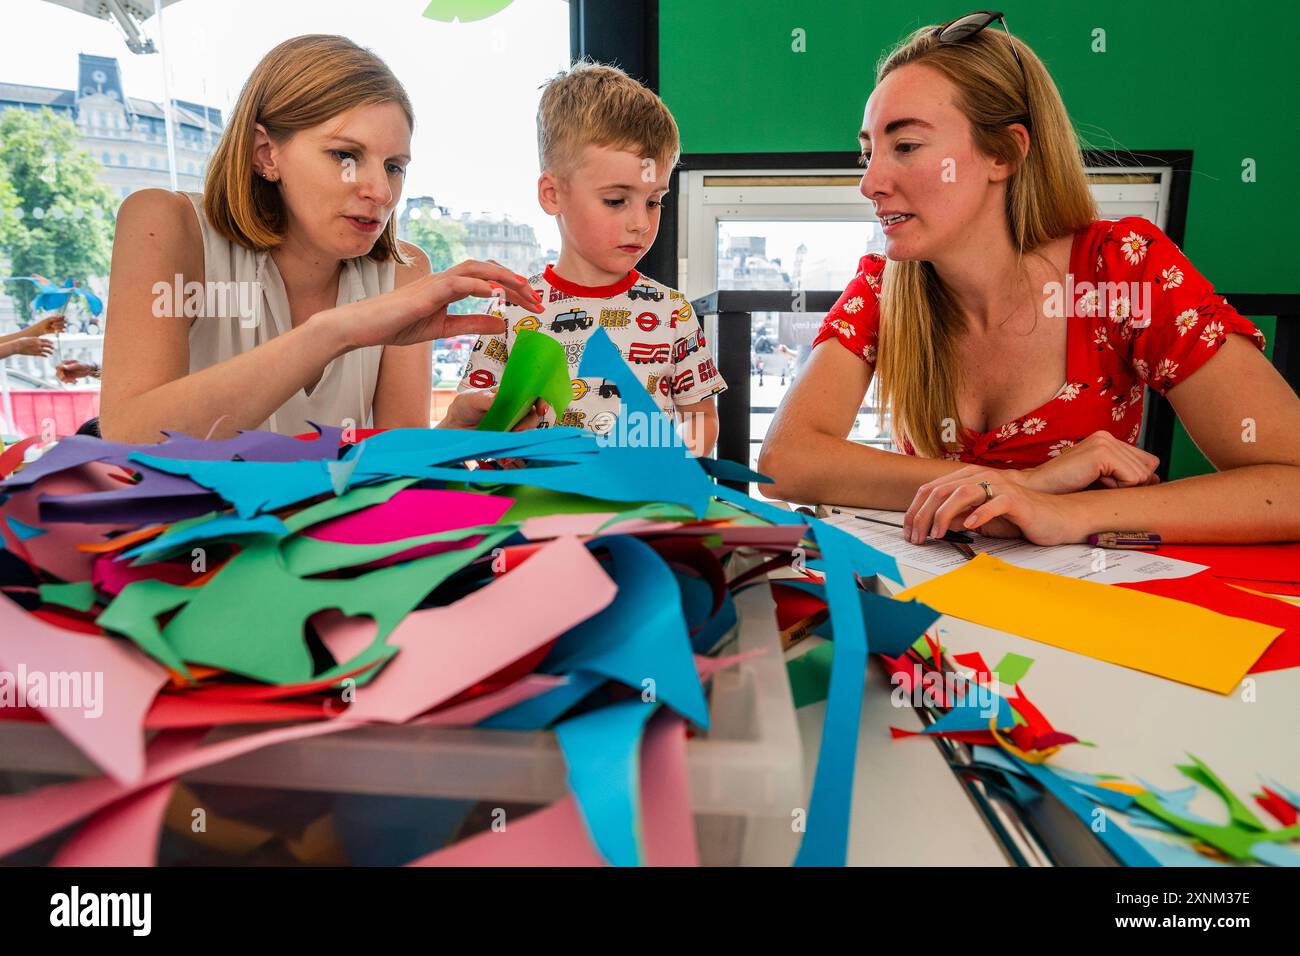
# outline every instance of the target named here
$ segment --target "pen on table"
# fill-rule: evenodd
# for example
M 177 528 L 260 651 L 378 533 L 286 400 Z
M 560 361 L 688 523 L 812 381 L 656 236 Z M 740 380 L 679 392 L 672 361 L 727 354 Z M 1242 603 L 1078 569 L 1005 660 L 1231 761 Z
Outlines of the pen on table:
M 1087 539 L 1089 545 L 1106 549 L 1129 550 L 1150 550 L 1159 547 L 1161 543 L 1161 536 L 1157 533 L 1138 531 L 1113 531 L 1089 535 Z
M 952 545 L 969 560 L 977 555 L 972 546 L 973 538 L 969 533 L 949 530 L 938 539 L 946 542 Z M 896 528 L 902 530 L 903 526 L 892 522 L 856 514 L 850 515 L 860 520 Z M 831 512 L 837 514 L 851 514 L 832 507 Z

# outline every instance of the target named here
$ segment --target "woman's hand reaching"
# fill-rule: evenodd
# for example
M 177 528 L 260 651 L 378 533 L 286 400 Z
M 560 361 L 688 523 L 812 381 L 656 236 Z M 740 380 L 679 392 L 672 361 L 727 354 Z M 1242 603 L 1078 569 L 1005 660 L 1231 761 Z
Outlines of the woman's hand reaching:
M 539 295 L 532 289 L 525 278 L 496 263 L 467 260 L 442 273 L 424 276 L 391 292 L 325 311 L 313 317 L 332 328 L 343 350 L 379 345 L 404 346 L 461 335 L 499 333 L 505 330 L 504 320 L 495 316 L 480 314 L 455 315 L 447 313 L 448 305 L 467 297 L 502 298 L 535 312 L 543 311 Z
M 60 333 L 66 330 L 67 324 L 66 316 L 61 315 L 53 315 L 42 319 L 29 326 L 24 330 L 27 335 L 41 336 Z
M 54 343 L 48 339 L 30 336 L 25 336 L 10 343 L 11 349 L 10 354 L 15 354 L 41 356 L 50 356 L 54 350 Z

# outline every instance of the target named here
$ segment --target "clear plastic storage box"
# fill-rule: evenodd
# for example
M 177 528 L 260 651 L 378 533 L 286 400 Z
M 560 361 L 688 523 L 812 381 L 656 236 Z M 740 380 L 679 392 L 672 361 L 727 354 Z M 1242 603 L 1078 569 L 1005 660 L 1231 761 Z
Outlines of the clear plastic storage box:
M 714 675 L 710 703 L 711 729 L 688 740 L 688 765 L 701 862 L 706 865 L 789 865 L 800 841 L 791 821 L 805 794 L 801 742 L 769 588 L 763 585 L 746 588 L 736 597 L 738 634 L 726 653 L 762 652 Z M 553 733 L 456 728 L 376 726 L 272 746 L 186 775 L 187 781 L 285 789 L 547 804 L 565 796 L 565 765 Z M 0 725 L 0 770 L 75 775 L 95 774 L 98 770 L 51 726 L 3 721 Z M 215 730 L 209 741 L 249 731 Z

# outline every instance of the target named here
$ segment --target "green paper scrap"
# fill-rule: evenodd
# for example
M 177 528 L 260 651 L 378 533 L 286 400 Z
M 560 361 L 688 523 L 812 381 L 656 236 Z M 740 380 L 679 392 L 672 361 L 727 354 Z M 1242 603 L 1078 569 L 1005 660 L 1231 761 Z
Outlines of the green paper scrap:
M 514 504 L 502 517 L 501 521 L 507 523 L 520 523 L 530 518 L 564 514 L 587 514 L 634 509 L 653 504 L 653 502 L 631 502 L 617 501 L 558 491 L 531 485 L 514 485 L 508 487 L 508 494 L 515 499 Z M 466 485 L 448 485 L 448 490 L 459 490 L 481 493 L 491 493 L 490 486 Z
M 514 0 L 430 0 L 422 15 L 424 18 L 451 23 L 459 22 L 464 23 L 477 21 L 488 18 L 509 6 Z
M 217 519 L 223 515 L 234 514 L 233 509 L 222 509 L 208 512 L 204 514 L 171 522 L 163 530 L 162 534 L 173 534 L 181 532 L 189 528 Z M 149 539 L 142 543 L 147 544 L 156 539 Z
M 191 682 L 192 677 L 184 662 L 162 635 L 158 622 L 158 617 L 187 603 L 197 595 L 198 589 L 184 587 L 153 579 L 144 579 L 128 583 L 97 618 L 97 624 L 105 629 L 128 637 L 147 654 Z
M 375 505 L 385 503 L 402 490 L 419 482 L 418 478 L 401 478 L 351 489 L 341 496 L 329 498 L 282 519 L 283 523 L 290 533 L 295 533 L 320 523 Z
M 84 612 L 89 612 L 99 598 L 92 582 L 74 582 L 73 583 L 41 584 L 39 590 L 41 600 L 45 603 L 67 607 Z
M 911 649 L 917 651 L 922 660 L 929 661 L 931 658 L 931 650 L 925 634 L 923 634 L 911 645 Z M 949 650 L 941 642 L 939 645 L 941 656 Z
M 217 667 L 271 684 L 302 683 L 316 677 L 304 633 L 306 619 L 322 609 L 337 608 L 349 616 L 371 616 L 378 624 L 374 644 L 383 644 L 402 619 L 445 579 L 513 534 L 513 529 L 504 529 L 487 536 L 472 547 L 437 554 L 343 579 L 304 579 L 293 574 L 283 562 L 279 540 L 253 542 L 218 570 L 203 588 L 199 588 L 163 630 L 162 638 L 181 659 Z M 352 666 L 373 658 L 381 649 L 375 648 L 347 663 Z
M 1228 808 L 1230 819 L 1240 826 L 1255 830 L 1262 831 L 1268 829 L 1259 819 L 1211 769 L 1189 752 L 1189 757 L 1195 766 L 1177 765 L 1178 770 L 1197 783 L 1213 791 L 1222 799 Z
M 669 502 L 628 502 L 555 491 L 531 485 L 503 486 L 514 499 L 514 504 L 500 519 L 502 524 L 513 523 L 517 524 L 534 517 L 544 517 L 563 514 L 615 513 L 602 527 L 607 527 L 629 519 L 642 518 L 654 520 L 696 521 L 695 514 L 686 506 Z M 488 486 L 449 486 L 449 490 L 461 490 L 478 493 L 491 493 Z
M 721 500 L 714 499 L 709 504 L 702 520 L 711 520 L 726 519 L 736 526 L 747 526 L 770 527 L 772 522 L 751 513 Z
M 182 555 L 189 557 L 195 548 L 212 546 L 228 546 L 242 541 L 248 536 L 258 534 L 283 535 L 285 531 L 283 524 L 274 514 L 262 514 L 249 519 L 239 517 L 233 512 L 213 513 L 200 522 L 188 521 L 185 527 L 170 528 L 153 538 L 127 549 L 115 560 L 128 560 L 131 567 L 143 566 L 173 559 Z
M 602 531 L 609 527 L 628 520 L 641 519 L 664 521 L 692 522 L 696 520 L 693 512 L 685 506 L 668 502 L 655 503 L 654 502 L 620 510 L 620 511 L 601 525 L 598 531 Z
M 522 420 L 538 398 L 543 398 L 552 408 L 557 421 L 567 407 L 572 397 L 572 386 L 564 346 L 557 340 L 535 330 L 522 330 L 516 338 L 502 373 L 496 397 L 476 429 L 484 431 L 510 431 Z
M 216 520 L 224 515 L 233 514 L 233 509 L 215 510 L 185 519 L 179 519 L 164 526 L 159 534 L 124 549 L 123 552 L 135 551 L 139 547 L 142 551 L 130 559 L 130 566 L 141 566 L 166 560 L 183 550 L 187 551 L 191 550 L 189 542 L 173 548 L 166 546 L 165 540 L 190 528 Z M 120 553 L 114 555 L 114 560 L 123 560 Z M 158 546 L 160 542 L 164 543 L 162 549 Z
M 295 536 L 280 543 L 285 566 L 290 573 L 303 578 L 367 564 L 431 543 L 467 539 L 477 536 L 517 531 L 517 527 L 500 524 L 494 524 L 451 529 L 420 536 L 368 544 L 356 544 L 323 540 L 301 536 Z
M 1034 662 L 1032 658 L 1012 652 L 1007 652 L 993 670 L 1000 683 L 1013 686 L 1019 683 L 1024 677 Z
M 828 641 L 818 645 L 800 656 L 786 663 L 795 709 L 825 700 L 828 694 L 834 647 L 834 642 Z
M 1154 794 L 1145 792 L 1135 795 L 1135 804 L 1157 818 L 1238 860 L 1252 859 L 1252 847 L 1259 842 L 1279 843 L 1300 838 L 1300 824 L 1282 829 L 1262 832 L 1235 823 L 1224 825 L 1194 821 L 1180 816 L 1164 808 Z

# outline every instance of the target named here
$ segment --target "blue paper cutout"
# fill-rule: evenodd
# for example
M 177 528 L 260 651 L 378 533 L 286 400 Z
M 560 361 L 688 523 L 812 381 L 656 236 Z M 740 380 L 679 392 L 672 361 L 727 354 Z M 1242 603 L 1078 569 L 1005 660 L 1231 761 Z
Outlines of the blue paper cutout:
M 609 863 L 616 866 L 639 866 L 644 860 L 640 808 L 639 753 L 646 724 L 659 705 L 634 698 L 574 717 L 558 725 L 555 731 L 568 767 L 568 786 L 577 803 L 594 845 Z

